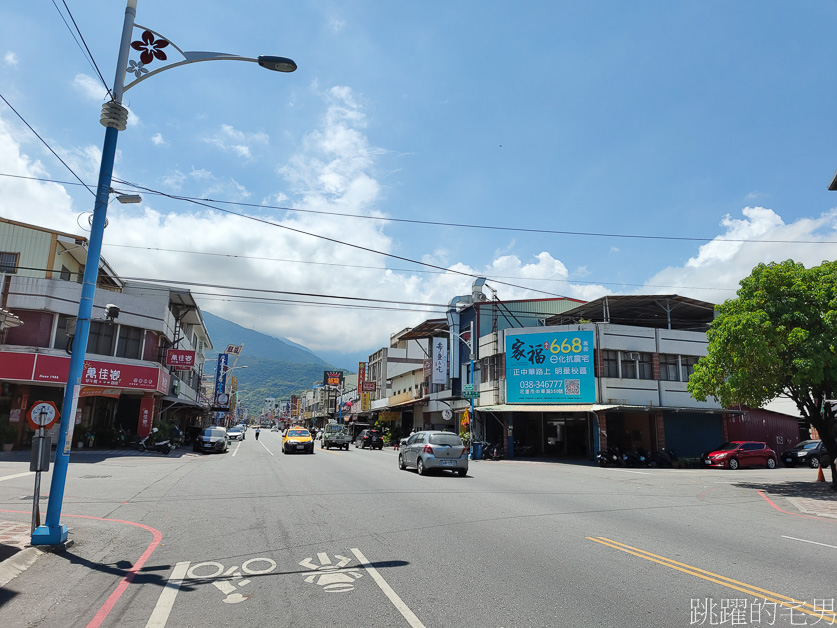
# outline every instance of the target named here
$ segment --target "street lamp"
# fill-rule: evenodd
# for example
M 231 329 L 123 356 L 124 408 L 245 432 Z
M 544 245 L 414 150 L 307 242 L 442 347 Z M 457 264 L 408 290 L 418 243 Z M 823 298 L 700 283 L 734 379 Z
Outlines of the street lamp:
M 464 339 L 462 335 L 456 332 L 449 330 L 443 330 L 460 341 L 467 346 L 469 350 L 470 366 L 470 380 L 472 387 L 474 384 L 474 366 L 476 355 L 475 347 L 474 322 L 470 322 L 470 341 Z M 474 408 L 474 397 L 469 395 L 470 407 L 470 412 L 469 419 L 471 423 L 470 455 L 471 459 L 475 459 L 474 454 L 474 447 L 475 433 L 473 429 L 475 425 Z
M 219 60 L 234 60 L 255 62 L 267 69 L 284 72 L 291 72 L 297 69 L 296 62 L 282 57 L 263 56 L 256 58 L 213 52 L 185 52 L 157 33 L 135 23 L 137 0 L 127 0 L 111 100 L 103 105 L 100 121 L 106 128 L 88 249 L 77 319 L 76 331 L 62 408 L 58 442 L 45 524 L 35 529 L 31 537 L 31 545 L 56 545 L 66 543 L 69 529 L 59 522 L 63 498 L 83 366 L 87 345 L 111 184 L 118 134 L 127 127 L 128 110 L 122 105 L 123 93 L 136 84 L 164 70 L 190 63 Z M 169 45 L 184 57 L 184 61 L 174 62 L 151 71 L 145 67 L 153 62 L 169 60 L 165 51 Z M 140 40 L 132 41 L 132 32 L 135 27 L 143 30 Z M 132 50 L 140 52 L 139 62 L 127 60 Z M 136 77 L 129 85 L 124 84 L 128 70 Z

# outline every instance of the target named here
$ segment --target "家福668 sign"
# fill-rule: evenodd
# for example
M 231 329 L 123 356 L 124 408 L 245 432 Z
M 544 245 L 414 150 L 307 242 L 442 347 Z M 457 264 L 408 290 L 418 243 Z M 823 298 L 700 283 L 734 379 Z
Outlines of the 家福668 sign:
M 595 403 L 593 332 L 587 330 L 524 334 L 506 334 L 506 403 Z

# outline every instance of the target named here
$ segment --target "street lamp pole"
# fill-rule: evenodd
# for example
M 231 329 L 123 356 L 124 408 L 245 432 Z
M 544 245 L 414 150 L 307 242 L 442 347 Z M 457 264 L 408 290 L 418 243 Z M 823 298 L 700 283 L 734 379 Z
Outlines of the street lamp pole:
M 475 350 L 474 321 L 470 322 L 470 342 L 465 340 L 461 334 L 448 330 L 444 330 L 451 335 L 455 337 L 469 348 L 470 368 L 470 379 L 471 385 L 474 385 L 474 377 L 475 359 L 476 355 Z M 475 424 L 474 409 L 474 396 L 469 396 L 470 406 L 470 412 L 469 417 L 471 430 L 470 449 L 470 458 L 474 459 L 474 445 L 475 433 L 473 429 Z
M 166 60 L 168 56 L 160 50 L 172 43 L 161 38 L 154 42 L 153 32 L 146 28 L 141 42 L 130 42 L 135 24 L 137 0 L 127 0 L 113 87 L 110 101 L 103 106 L 100 121 L 106 128 L 87 256 L 78 311 L 76 330 L 62 408 L 58 440 L 45 523 L 34 530 L 31 536 L 31 545 L 62 545 L 68 540 L 68 528 L 60 523 L 60 519 L 76 414 L 78 403 L 99 267 L 118 136 L 127 126 L 128 111 L 122 104 L 123 93 L 133 85 L 163 70 L 188 63 L 216 60 L 232 60 L 253 61 L 270 70 L 289 72 L 296 70 L 296 65 L 290 58 L 262 56 L 256 59 L 220 53 L 184 52 L 172 45 L 186 60 L 170 64 L 150 72 L 143 67 L 155 60 Z M 126 87 L 125 80 L 128 69 L 128 59 L 132 47 L 143 51 L 140 64 L 132 62 L 132 71 L 137 79 Z

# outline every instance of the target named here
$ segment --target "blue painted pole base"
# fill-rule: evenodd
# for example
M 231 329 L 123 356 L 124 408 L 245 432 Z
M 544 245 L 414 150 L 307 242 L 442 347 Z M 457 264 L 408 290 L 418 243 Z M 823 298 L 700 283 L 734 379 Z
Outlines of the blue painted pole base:
M 65 543 L 68 538 L 68 528 L 62 524 L 55 526 L 51 526 L 43 525 L 36 528 L 32 534 L 31 539 L 31 545 L 57 545 Z

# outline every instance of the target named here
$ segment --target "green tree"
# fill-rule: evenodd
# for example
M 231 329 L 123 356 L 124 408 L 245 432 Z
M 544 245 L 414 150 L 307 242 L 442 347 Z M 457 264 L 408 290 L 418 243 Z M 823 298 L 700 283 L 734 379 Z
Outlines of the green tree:
M 837 397 L 837 262 L 824 262 L 818 266 L 807 269 L 801 264 L 788 260 L 780 263 L 760 264 L 740 284 L 736 297 L 716 306 L 716 316 L 708 332 L 708 355 L 698 362 L 688 384 L 688 390 L 697 399 L 703 401 L 709 396 L 717 398 L 725 408 L 737 404 L 759 407 L 781 395 L 793 400 L 802 416 L 818 431 L 828 452 L 831 463 L 832 488 L 837 490 L 837 407 L 827 402 Z

